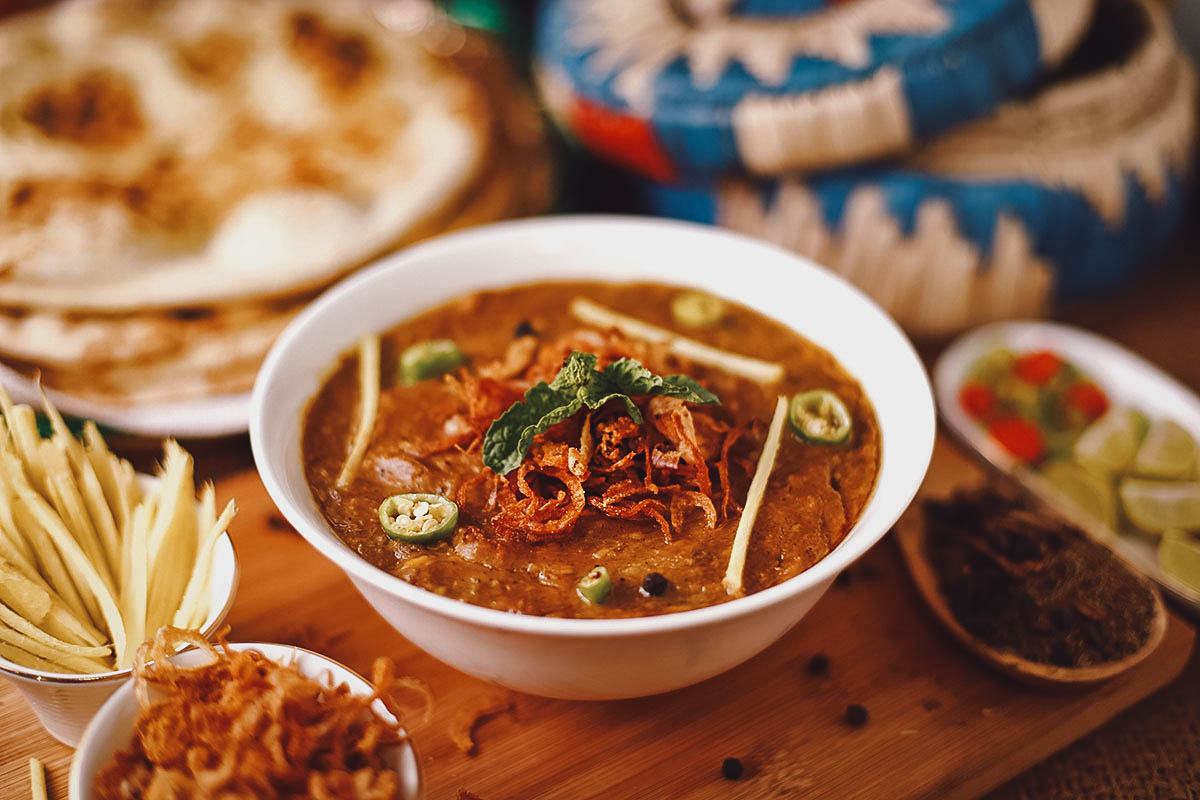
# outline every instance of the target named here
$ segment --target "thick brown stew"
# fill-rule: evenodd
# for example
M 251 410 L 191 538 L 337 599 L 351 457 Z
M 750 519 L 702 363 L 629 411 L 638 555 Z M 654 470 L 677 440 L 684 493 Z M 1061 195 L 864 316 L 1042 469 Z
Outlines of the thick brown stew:
M 682 611 L 730 600 L 722 583 L 737 525 L 777 397 L 822 387 L 838 394 L 851 414 L 850 439 L 835 446 L 806 443 L 786 427 L 747 552 L 743 583 L 747 594 L 774 585 L 812 566 L 842 540 L 871 496 L 879 464 L 879 435 L 873 411 L 861 388 L 827 352 L 774 321 L 731 302 L 715 326 L 683 329 L 673 317 L 670 303 L 680 290 L 662 285 L 563 282 L 479 292 L 417 315 L 382 336 L 382 386 L 378 416 L 362 466 L 345 490 L 335 486 L 354 433 L 358 399 L 358 356 L 347 354 L 312 402 L 302 442 L 307 478 L 322 512 L 337 535 L 367 561 L 420 587 L 474 604 L 528 614 L 573 617 L 630 617 Z M 551 381 L 572 351 L 595 353 L 600 367 L 621 357 L 636 358 L 657 375 L 683 374 L 719 396 L 720 405 L 695 405 L 671 398 L 634 397 L 645 421 L 637 426 L 617 400 L 588 415 L 586 409 L 535 438 L 522 466 L 502 478 L 483 464 L 480 445 L 489 425 L 538 380 Z M 568 310 L 578 296 L 720 349 L 782 364 L 786 371 L 783 381 L 768 386 L 666 353 L 667 348 L 582 324 Z M 387 497 L 404 492 L 440 494 L 459 503 L 459 520 L 452 536 L 433 545 L 394 541 L 383 534 L 378 509 Z M 406 347 L 430 339 L 452 339 L 466 357 L 465 366 L 439 377 L 403 386 L 397 360 Z M 588 603 L 576 590 L 577 582 L 600 564 L 611 574 L 612 595 L 604 604 Z

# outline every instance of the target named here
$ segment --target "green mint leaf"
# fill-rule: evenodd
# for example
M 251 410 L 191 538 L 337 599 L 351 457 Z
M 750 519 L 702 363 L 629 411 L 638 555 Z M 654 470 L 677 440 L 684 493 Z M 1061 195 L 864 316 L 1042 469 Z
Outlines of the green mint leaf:
M 599 358 L 595 354 L 574 351 L 566 358 L 558 374 L 550 384 L 550 388 L 562 392 L 568 392 L 573 396 L 577 390 L 585 387 L 592 381 Z
M 663 383 L 662 390 L 654 393 L 680 398 L 690 403 L 702 405 L 720 405 L 720 400 L 716 395 L 688 376 L 680 375 L 670 375 L 662 378 Z
M 628 415 L 638 424 L 642 423 L 643 417 L 640 411 L 627 394 L 619 391 L 606 391 L 604 387 L 598 386 L 589 388 L 582 401 L 591 409 L 598 409 L 610 400 L 619 399 L 624 403 Z
M 611 391 L 618 391 L 630 396 L 661 395 L 679 398 L 692 403 L 704 405 L 719 404 L 719 399 L 711 392 L 689 377 L 681 375 L 657 376 L 635 359 L 623 358 L 608 364 L 601 374 L 606 384 L 612 387 Z
M 634 422 L 641 424 L 644 418 L 632 398 L 637 396 L 656 395 L 675 397 L 696 404 L 719 404 L 718 398 L 694 380 L 683 375 L 657 376 L 635 359 L 625 358 L 612 362 L 601 371 L 595 370 L 599 359 L 593 354 L 574 351 L 564 360 L 562 368 L 550 384 L 541 381 L 528 390 L 523 401 L 516 402 L 489 426 L 482 447 L 483 463 L 500 475 L 506 475 L 520 465 L 536 436 L 577 413 L 583 408 L 598 409 L 610 401 L 619 399 Z
M 570 417 L 582 407 L 582 400 L 565 395 L 544 382 L 540 382 L 527 390 L 524 400 L 515 403 L 490 425 L 482 446 L 482 461 L 498 474 L 505 475 L 520 465 L 535 436 L 553 425 Z

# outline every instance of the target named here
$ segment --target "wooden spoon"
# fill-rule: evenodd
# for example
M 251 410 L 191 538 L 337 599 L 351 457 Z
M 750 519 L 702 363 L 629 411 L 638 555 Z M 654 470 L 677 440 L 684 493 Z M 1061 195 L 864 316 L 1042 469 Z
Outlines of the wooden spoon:
M 903 558 L 921 595 L 942 625 L 969 650 L 997 670 L 1028 685 L 1043 687 L 1086 687 L 1109 679 L 1133 667 L 1148 657 L 1159 645 L 1164 637 L 1168 620 L 1164 605 L 1156 588 L 1147 578 L 1117 557 L 1125 569 L 1147 588 L 1154 600 L 1154 614 L 1147 639 L 1139 650 L 1119 660 L 1086 667 L 1066 667 L 1035 662 L 1012 653 L 995 649 L 967 631 L 956 619 L 939 587 L 936 574 L 927 557 L 924 511 L 919 498 L 905 513 L 896 526 L 895 533 Z

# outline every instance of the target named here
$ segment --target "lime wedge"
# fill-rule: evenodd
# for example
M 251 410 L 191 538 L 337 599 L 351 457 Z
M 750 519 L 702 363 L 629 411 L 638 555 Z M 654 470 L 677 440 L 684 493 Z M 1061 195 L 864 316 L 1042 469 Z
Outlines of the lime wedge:
M 1075 444 L 1074 453 L 1076 460 L 1085 467 L 1101 473 L 1115 474 L 1125 471 L 1133 460 L 1143 433 L 1142 415 L 1127 408 L 1113 408 L 1085 429 Z
M 1081 510 L 1097 521 L 1103 523 L 1111 530 L 1115 529 L 1117 522 L 1117 504 L 1116 497 L 1111 482 L 1071 460 L 1059 459 L 1048 463 L 1040 470 L 1045 480 L 1072 501 Z
M 1038 418 L 1041 397 L 1038 387 L 1021 380 L 1009 372 L 998 377 L 994 384 L 994 390 L 999 404 L 1002 408 L 1027 420 L 1034 421 Z
M 980 357 L 973 362 L 968 371 L 969 377 L 989 385 L 994 384 L 1002 374 L 1009 373 L 1017 357 L 1012 351 L 1005 349 L 997 349 Z
M 1158 551 L 1160 566 L 1165 573 L 1172 576 L 1196 590 L 1200 592 L 1200 540 L 1180 531 L 1174 530 L 1165 533 L 1159 545 Z
M 1134 478 L 1129 478 L 1122 481 L 1118 490 L 1123 509 L 1131 522 L 1146 532 L 1161 533 L 1173 529 L 1188 531 L 1200 529 L 1200 482 L 1163 482 Z
M 1133 464 L 1133 469 L 1136 474 L 1151 478 L 1168 479 L 1184 479 L 1193 476 L 1197 457 L 1197 449 L 1196 442 L 1188 431 L 1173 421 L 1167 420 L 1158 420 L 1151 425 L 1145 439 L 1136 454 Z

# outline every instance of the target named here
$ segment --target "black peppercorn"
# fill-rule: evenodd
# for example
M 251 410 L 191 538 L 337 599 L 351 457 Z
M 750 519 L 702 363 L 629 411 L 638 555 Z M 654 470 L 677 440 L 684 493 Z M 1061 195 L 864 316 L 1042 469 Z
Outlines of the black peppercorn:
M 520 338 L 526 336 L 536 335 L 536 331 L 533 327 L 530 322 L 526 320 L 521 320 L 515 327 L 513 333 L 513 338 Z
M 664 594 L 668 587 L 669 583 L 668 579 L 660 573 L 656 572 L 652 572 L 644 577 L 641 588 L 641 592 L 646 596 L 660 596 Z
M 856 727 L 864 725 L 867 721 L 869 716 L 867 709 L 863 706 L 859 704 L 851 704 L 847 706 L 844 717 L 845 722 L 850 725 Z
M 738 758 L 725 758 L 721 767 L 721 772 L 724 778 L 731 780 L 736 780 L 742 777 L 744 771 L 744 767 L 742 763 Z
M 815 676 L 822 676 L 828 673 L 829 667 L 829 658 L 824 654 L 819 653 L 812 656 L 808 662 L 807 667 L 808 674 Z

